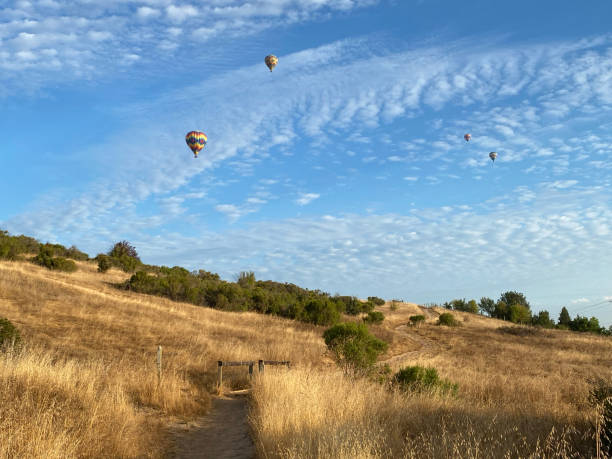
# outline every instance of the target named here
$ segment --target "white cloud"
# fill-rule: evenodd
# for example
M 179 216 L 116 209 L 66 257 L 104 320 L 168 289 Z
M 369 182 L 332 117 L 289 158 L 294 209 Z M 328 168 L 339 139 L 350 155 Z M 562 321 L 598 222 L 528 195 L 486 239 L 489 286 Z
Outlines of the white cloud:
M 321 194 L 313 193 L 300 193 L 300 194 L 299 198 L 294 201 L 299 205 L 302 206 L 306 205 L 319 198 Z
M 137 13 L 138 16 L 143 19 L 147 19 L 159 17 L 162 13 L 157 9 L 146 6 L 143 6 L 138 8 Z
M 173 4 L 166 7 L 166 14 L 170 20 L 177 23 L 181 23 L 187 20 L 191 20 L 199 15 L 198 9 L 192 5 L 182 5 L 178 6 Z

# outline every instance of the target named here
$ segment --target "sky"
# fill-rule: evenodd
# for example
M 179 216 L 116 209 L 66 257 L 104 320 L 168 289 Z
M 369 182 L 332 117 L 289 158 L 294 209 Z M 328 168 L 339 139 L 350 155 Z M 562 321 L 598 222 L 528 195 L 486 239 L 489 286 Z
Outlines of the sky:
M 424 304 L 463 298 L 498 297 L 506 290 L 523 291 L 535 312 L 547 308 L 555 319 L 563 305 L 572 313 L 598 317 L 603 325 L 612 325 L 612 244 L 612 63 L 611 2 L 438 0 L 4 0 L 0 8 L 0 229 L 77 247 L 93 256 L 120 240 L 131 241 L 145 263 L 209 270 L 230 281 L 241 271 L 254 271 L 257 277 L 340 294 L 401 299 Z M 196 160 L 185 143 L 185 134 L 193 129 L 205 132 L 209 142 Z M 279 57 L 277 69 L 269 73 L 263 59 L 270 53 Z M 488 158 L 491 150 L 499 153 L 495 163 Z

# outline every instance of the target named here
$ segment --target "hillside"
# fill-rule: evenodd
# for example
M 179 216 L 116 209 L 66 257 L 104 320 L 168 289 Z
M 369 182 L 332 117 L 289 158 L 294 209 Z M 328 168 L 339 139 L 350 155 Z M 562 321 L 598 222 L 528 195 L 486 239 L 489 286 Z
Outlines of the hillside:
M 459 384 L 456 398 L 434 394 L 403 394 L 368 379 L 355 379 L 336 369 L 321 337 L 325 327 L 249 312 L 224 312 L 113 287 L 130 276 L 115 269 L 100 274 L 93 262 L 77 262 L 78 271 L 67 275 L 24 262 L 0 262 L 0 316 L 10 319 L 21 331 L 26 347 L 20 356 L 4 353 L 0 358 L 0 429 L 9 440 L 0 443 L 0 457 L 162 457 L 172 449 L 172 428 L 177 422 L 193 420 L 206 413 L 215 390 L 216 360 L 292 360 L 292 371 L 266 371 L 266 376 L 255 380 L 250 401 L 250 422 L 260 457 L 434 457 L 519 456 L 548 457 L 564 454 L 591 455 L 594 411 L 588 400 L 589 378 L 602 377 L 612 381 L 612 338 L 544 329 L 523 336 L 499 330 L 509 323 L 472 314 L 453 311 L 462 326 L 450 328 L 434 325 L 442 310 L 403 302 L 393 311 L 388 303 L 378 308 L 387 316 L 383 323 L 371 329 L 391 345 L 381 360 L 395 370 L 407 365 L 420 364 L 437 368 L 441 376 Z M 239 388 L 249 385 L 243 368 L 225 373 L 228 387 Z M 163 378 L 158 386 L 155 359 L 157 345 L 163 345 Z M 410 315 L 425 314 L 427 322 L 418 327 L 407 326 Z

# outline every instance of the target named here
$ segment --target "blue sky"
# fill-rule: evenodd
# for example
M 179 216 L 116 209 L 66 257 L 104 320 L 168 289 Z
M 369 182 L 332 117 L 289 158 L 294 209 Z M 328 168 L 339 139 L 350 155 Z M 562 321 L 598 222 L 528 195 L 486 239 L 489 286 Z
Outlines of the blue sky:
M 11 1 L 0 9 L 0 227 L 46 240 L 75 245 L 93 255 L 124 238 L 134 243 L 145 262 L 208 269 L 230 280 L 241 270 L 253 270 L 257 277 L 358 296 L 374 295 L 423 303 L 486 296 L 496 298 L 505 290 L 524 291 L 535 310 L 548 308 L 555 317 L 563 304 L 574 314 L 594 315 L 612 325 L 612 303 L 589 307 L 612 297 L 612 162 L 612 35 L 609 31 L 611 2 L 532 2 L 345 0 L 34 0 Z M 183 141 L 186 131 L 203 130 L 210 141 L 196 161 Z M 279 65 L 271 74 L 262 61 L 269 52 L 279 56 Z M 491 150 L 500 155 L 493 165 L 487 156 Z M 474 137 L 468 144 L 462 138 L 467 131 Z

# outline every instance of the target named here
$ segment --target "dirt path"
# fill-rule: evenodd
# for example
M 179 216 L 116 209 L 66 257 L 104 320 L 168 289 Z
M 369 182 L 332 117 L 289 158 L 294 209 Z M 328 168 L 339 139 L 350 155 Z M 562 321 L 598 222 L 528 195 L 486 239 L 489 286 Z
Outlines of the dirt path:
M 249 427 L 247 421 L 248 410 L 246 396 L 235 396 L 233 397 L 218 397 L 213 400 L 211 412 L 190 426 L 176 427 L 174 439 L 175 445 L 170 456 L 179 459 L 192 459 L 199 458 L 222 459 L 251 459 L 255 457 L 255 449 L 249 433 Z
M 420 356 L 437 354 L 439 350 L 439 345 L 430 339 L 420 336 L 415 333 L 408 333 L 409 327 L 406 325 L 400 325 L 394 329 L 395 332 L 403 336 L 413 342 L 419 344 L 420 348 L 416 350 L 406 352 L 392 357 L 382 362 L 391 365 L 399 365 L 407 360 L 412 360 Z

